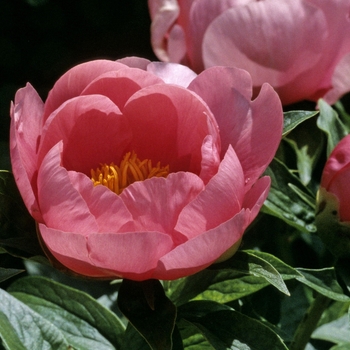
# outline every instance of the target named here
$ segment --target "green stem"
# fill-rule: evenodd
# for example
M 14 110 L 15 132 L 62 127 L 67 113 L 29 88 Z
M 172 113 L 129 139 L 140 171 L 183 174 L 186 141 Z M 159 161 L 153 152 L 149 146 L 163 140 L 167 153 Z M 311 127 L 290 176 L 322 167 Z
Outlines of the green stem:
M 296 331 L 292 342 L 289 349 L 292 350 L 304 350 L 313 332 L 316 328 L 319 321 L 324 311 L 328 306 L 331 300 L 327 297 L 323 295 L 318 294 L 315 298 L 306 312 Z

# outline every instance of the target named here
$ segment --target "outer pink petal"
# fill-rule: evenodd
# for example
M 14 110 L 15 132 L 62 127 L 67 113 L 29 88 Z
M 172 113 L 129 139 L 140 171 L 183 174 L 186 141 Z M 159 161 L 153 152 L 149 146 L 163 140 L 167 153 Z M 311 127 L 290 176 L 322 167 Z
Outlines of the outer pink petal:
M 339 215 L 342 221 L 350 221 L 350 200 L 349 202 L 350 194 L 350 188 L 349 184 L 350 178 L 350 163 L 349 163 L 338 171 L 334 176 L 331 182 L 329 183 L 327 191 L 333 193 L 338 197 L 340 205 L 339 206 Z
M 186 238 L 175 230 L 175 226 L 181 211 L 187 205 L 204 189 L 203 181 L 197 176 L 191 173 L 179 172 L 170 174 L 167 178 L 154 178 L 140 182 L 136 182 L 125 189 L 120 196 L 133 217 L 136 230 L 143 231 L 153 231 L 162 232 L 169 235 L 176 244 L 182 243 Z
M 63 265 L 69 269 L 84 276 L 95 277 L 116 277 L 114 273 L 99 268 L 92 265 L 89 257 L 89 253 L 87 245 L 87 238 L 83 235 L 72 232 L 66 232 L 48 227 L 43 224 L 39 224 L 39 228 L 40 234 L 46 246 L 54 257 L 56 259 Z
M 44 121 L 46 120 L 51 113 L 63 103 L 68 100 L 79 95 L 88 84 L 97 77 L 102 74 L 109 71 L 115 71 L 125 67 L 125 65 L 114 61 L 104 60 L 94 60 L 96 61 L 91 61 L 75 66 L 64 74 L 55 84 L 49 94 L 45 104 Z
M 196 78 L 197 74 L 187 67 L 179 64 L 173 63 L 152 62 L 152 63 L 148 65 L 147 70 L 157 76 L 161 78 L 165 83 L 170 84 L 174 84 L 179 85 L 186 88 L 192 81 L 192 80 Z
M 127 120 L 121 114 L 118 108 L 111 100 L 104 96 L 98 95 L 90 95 L 86 96 L 81 96 L 70 100 L 60 106 L 50 117 L 47 121 L 44 129 L 38 158 L 40 162 L 51 147 L 62 139 L 64 145 L 63 164 L 67 169 L 82 172 L 89 175 L 91 168 L 96 169 L 102 163 L 110 164 L 112 162 L 119 163 L 125 152 L 129 151 L 129 146 L 131 135 Z
M 350 164 L 350 134 L 341 140 L 336 146 L 330 155 L 325 165 L 322 176 L 321 182 L 321 186 L 325 188 L 329 191 L 329 187 L 331 182 L 338 172 L 343 168 Z
M 98 226 L 94 217 L 90 212 L 88 207 L 81 195 L 73 186 L 70 180 L 67 170 L 61 166 L 62 141 L 56 145 L 48 152 L 43 161 L 38 173 L 38 199 L 40 206 L 42 216 L 45 223 L 48 227 L 68 232 L 76 232 L 85 236 L 92 232 L 98 232 Z
M 152 20 L 151 29 L 151 43 L 154 51 L 158 58 L 163 61 L 169 61 L 169 57 L 167 52 L 166 41 L 165 39 L 168 32 L 176 20 L 178 16 L 180 10 L 178 4 L 176 0 L 149 0 L 148 3 Z
M 272 159 L 277 149 L 281 139 L 283 123 L 283 110 L 278 96 L 269 85 L 264 84 L 257 99 L 251 102 L 251 80 L 248 73 L 240 69 L 225 67 L 212 67 L 203 72 L 190 84 L 189 89 L 194 91 L 204 99 L 213 113 L 219 125 L 222 147 L 221 155 L 223 156 L 229 145 L 232 145 L 240 160 L 244 171 L 247 190 L 253 184 L 266 168 Z
M 140 69 L 127 67 L 127 68 L 109 72 L 102 74 L 94 80 L 82 91 L 81 95 L 90 95 L 99 94 L 107 97 L 110 99 L 122 110 L 127 100 L 137 91 L 144 87 L 156 84 L 162 83 L 163 81 L 155 75 Z
M 188 90 L 178 86 L 160 84 L 147 87 L 137 92 L 127 103 L 123 111 L 124 116 L 128 119 L 133 135 L 131 147 L 138 155 L 140 159 L 151 158 L 155 165 L 159 160 L 162 165 L 170 164 L 170 173 L 183 170 L 199 174 L 202 156 L 201 149 L 204 138 L 208 135 L 212 135 L 219 150 L 219 136 L 215 119 L 205 103 L 195 94 Z
M 329 104 L 333 104 L 341 97 L 346 93 L 350 91 L 350 53 L 343 57 L 336 67 L 332 77 L 332 89 L 327 92 L 322 98 Z
M 167 280 L 172 280 L 193 274 L 201 270 L 215 262 L 218 258 L 238 241 L 242 236 L 245 228 L 246 214 L 244 209 L 242 211 L 229 220 L 216 227 L 197 236 L 181 245 L 178 246 L 160 259 L 157 269 L 154 272 L 152 278 Z
M 222 223 L 230 219 L 241 210 L 241 206 L 243 201 L 244 191 L 244 175 L 239 160 L 230 145 L 225 156 L 220 165 L 218 172 L 208 183 L 203 191 L 191 202 L 184 208 L 180 215 L 175 229 L 183 234 L 190 239 L 218 226 Z
M 147 59 L 139 57 L 133 56 L 129 56 L 131 57 L 125 57 L 116 61 L 125 65 L 132 68 L 138 68 L 143 70 L 147 70 L 147 67 L 148 65 L 151 61 Z
M 259 212 L 263 204 L 269 193 L 271 181 L 270 177 L 265 176 L 257 180 L 257 181 L 253 186 L 245 195 L 242 207 L 247 209 L 247 226 L 253 221 Z
M 93 234 L 88 237 L 88 244 L 89 256 L 92 263 L 96 266 L 107 269 L 113 272 L 118 276 L 135 280 L 145 280 L 152 277 L 152 272 L 155 268 L 160 258 L 172 249 L 173 243 L 169 235 L 158 232 L 140 231 L 131 233 L 113 233 Z
M 120 197 L 105 186 L 94 186 L 90 178 L 81 173 L 69 171 L 69 177 L 72 184 L 82 197 L 86 203 L 91 213 L 95 218 L 99 227 L 98 232 L 126 232 L 135 231 L 134 227 L 135 227 L 131 213 L 128 210 Z
M 321 59 L 323 50 L 328 33 L 325 17 L 321 10 L 301 0 L 288 1 L 272 0 L 266 1 L 253 2 L 246 6 L 235 7 L 224 12 L 212 22 L 205 35 L 203 42 L 203 58 L 205 67 L 216 65 L 233 66 L 245 69 L 251 73 L 255 87 L 267 82 L 274 86 L 278 87 L 288 83 L 301 73 L 314 65 Z M 316 87 L 321 78 L 320 74 L 314 77 Z
M 198 72 L 204 70 L 202 55 L 202 44 L 205 33 L 212 21 L 222 13 L 231 8 L 237 6 L 243 6 L 255 0 L 222 0 L 218 1 L 206 0 L 194 1 L 188 14 L 188 26 L 186 26 L 187 40 L 187 49 L 190 63 L 194 70 Z M 180 17 L 184 7 L 187 6 L 183 3 L 187 0 L 180 1 L 181 5 L 181 10 Z M 185 10 L 186 13 L 189 10 Z
M 10 145 L 12 169 L 16 182 L 26 206 L 33 217 L 38 221 L 42 221 L 36 197 L 36 186 L 37 162 L 37 149 L 42 129 L 42 123 L 43 103 L 37 93 L 31 85 L 27 84 L 25 88 L 20 89 L 16 94 L 14 103 L 11 107 Z

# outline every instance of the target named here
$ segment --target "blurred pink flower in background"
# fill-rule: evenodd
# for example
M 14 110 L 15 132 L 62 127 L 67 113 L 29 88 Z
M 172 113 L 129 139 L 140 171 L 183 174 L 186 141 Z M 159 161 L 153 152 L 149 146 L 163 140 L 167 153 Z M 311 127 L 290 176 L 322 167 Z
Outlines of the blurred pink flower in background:
M 221 67 L 210 68 L 198 76 L 188 68 L 177 64 L 153 63 L 141 58 L 127 58 L 119 61 L 97 60 L 76 66 L 63 75 L 56 83 L 44 104 L 30 83 L 18 91 L 11 107 L 11 129 L 10 142 L 13 173 L 21 194 L 29 211 L 38 224 L 39 236 L 46 252 L 53 262 L 58 262 L 76 273 L 92 277 L 125 278 L 136 280 L 155 279 L 174 279 L 192 274 L 217 261 L 230 257 L 238 247 L 245 229 L 257 215 L 269 191 L 270 177 L 259 178 L 272 159 L 281 139 L 283 117 L 281 103 L 275 91 L 267 84 L 263 85 L 259 96 L 252 102 L 251 80 L 248 73 L 240 69 Z
M 330 193 L 336 196 L 339 206 L 339 217 L 341 221 L 346 221 L 350 222 L 350 150 L 350 135 L 348 135 L 338 143 L 330 155 L 325 165 L 323 172 L 320 186 L 329 193 Z
M 180 0 L 149 0 L 149 7 L 152 21 L 151 32 L 151 39 L 154 52 L 160 60 L 185 64 L 197 72 L 209 67 L 218 65 L 239 67 L 251 73 L 255 94 L 265 81 L 271 84 L 279 94 L 283 104 L 288 104 L 303 100 L 316 100 L 322 97 L 331 105 L 350 89 L 350 0 Z

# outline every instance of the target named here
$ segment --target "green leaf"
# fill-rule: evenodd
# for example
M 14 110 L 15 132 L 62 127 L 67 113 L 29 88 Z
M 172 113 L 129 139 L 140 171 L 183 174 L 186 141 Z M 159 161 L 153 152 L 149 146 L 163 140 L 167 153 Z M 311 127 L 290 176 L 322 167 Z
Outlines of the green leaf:
M 232 349 L 243 350 L 288 350 L 280 337 L 268 327 L 258 321 L 217 303 L 201 301 L 194 301 L 179 307 L 179 319 L 183 318 L 194 326 L 215 349 L 220 350 Z
M 149 345 L 146 341 L 144 337 L 141 336 L 141 335 L 134 327 L 131 323 L 128 323 L 123 339 L 123 343 L 121 349 L 122 350 L 138 349 L 139 350 L 149 350 L 151 349 Z
M 323 325 L 319 327 L 313 332 L 312 337 L 314 339 L 319 339 L 328 341 L 337 344 L 342 344 L 347 343 L 350 349 L 350 338 L 349 321 L 347 314 L 331 322 Z
M 314 112 L 308 111 L 289 111 L 284 113 L 284 119 L 283 136 L 284 136 L 291 131 L 300 124 L 306 120 L 311 118 L 317 115 L 319 111 L 312 111 Z
M 158 280 L 149 280 L 141 282 L 132 281 L 124 279 L 119 289 L 118 302 L 119 309 L 136 329 L 145 339 L 151 348 L 162 350 L 172 349 L 172 337 L 174 329 L 177 310 L 175 306 L 166 296 L 163 288 L 161 284 Z
M 304 185 L 308 185 L 310 182 L 312 177 L 312 173 L 319 158 L 323 150 L 324 136 L 322 132 L 317 128 L 314 119 L 304 123 L 298 127 L 295 131 L 291 133 L 286 137 L 284 139 L 293 149 L 296 155 L 297 161 L 297 166 L 299 177 Z
M 18 280 L 9 287 L 9 292 L 24 305 L 25 308 L 29 307 L 35 313 L 38 325 L 45 330 L 48 324 L 56 336 L 52 339 L 60 339 L 60 344 L 67 344 L 77 349 L 119 349 L 121 346 L 121 337 L 124 333 L 124 327 L 115 314 L 106 309 L 90 296 L 82 292 L 42 277 L 26 277 Z M 16 333 L 22 334 L 25 339 L 32 337 L 32 331 L 30 327 L 28 329 L 20 322 L 15 320 L 11 323 Z M 40 345 L 46 335 L 44 331 L 37 336 Z M 5 313 L 5 311 L 11 312 L 11 310 L 4 310 L 0 305 L 0 310 Z M 18 314 L 12 316 L 17 318 L 22 317 Z M 37 349 L 34 347 L 26 347 L 29 349 Z
M 289 266 L 270 254 L 251 250 L 239 251 L 230 259 L 222 263 L 213 265 L 207 269 L 196 274 L 182 279 L 165 283 L 168 296 L 176 305 L 181 305 L 192 299 L 201 300 L 212 300 L 222 303 L 226 303 L 254 293 L 270 284 L 274 285 L 280 291 L 288 295 L 288 291 L 283 281 L 295 278 L 302 275 L 297 270 Z
M 183 346 L 185 350 L 199 350 L 197 349 L 215 350 L 205 338 L 192 323 L 185 320 L 186 319 L 181 319 L 181 320 L 177 322 L 181 335 L 183 342 Z
M 10 254 L 26 258 L 36 255 L 44 255 L 37 238 L 35 222 L 28 212 L 19 193 L 12 174 L 7 171 L 0 171 L 0 247 Z
M 322 99 L 319 99 L 318 103 L 320 114 L 317 120 L 317 124 L 319 128 L 325 132 L 327 136 L 327 158 L 336 145 L 341 139 L 347 135 L 347 129 L 339 118 L 339 117 L 335 110 Z
M 288 280 L 293 279 L 297 277 L 302 276 L 298 270 L 290 266 L 279 259 L 273 255 L 265 252 L 254 250 L 244 250 L 246 253 L 259 257 L 264 260 L 270 264 L 276 269 L 283 279 L 284 280 Z
M 291 187 L 291 185 L 297 188 L 308 197 L 312 197 L 313 196 L 295 175 L 293 175 L 287 167 L 283 163 L 276 159 L 274 159 L 270 164 L 264 174 L 271 177 L 271 186 L 269 194 L 263 206 L 262 211 L 266 213 L 277 217 L 281 219 L 291 226 L 296 228 L 301 231 L 306 232 L 315 232 L 316 230 L 314 223 L 315 216 L 314 211 L 314 207 L 310 206 L 309 202 L 302 199 L 300 193 L 296 193 L 295 188 Z
M 10 278 L 20 273 L 26 271 L 21 269 L 2 268 L 0 266 L 0 282 L 2 282 L 9 278 Z
M 283 293 L 287 295 L 290 295 L 288 290 L 284 282 L 282 277 L 272 264 L 257 254 L 252 250 L 247 251 L 237 251 L 235 255 L 230 259 L 228 263 L 213 265 L 212 268 L 216 268 L 221 269 L 224 267 L 229 268 L 241 273 L 258 277 L 264 278 L 267 282 L 275 287 Z M 272 260 L 272 256 L 268 257 Z M 297 272 L 293 275 L 296 276 Z
M 344 293 L 337 281 L 334 268 L 332 266 L 331 268 L 317 269 L 310 269 L 300 268 L 296 269 L 304 276 L 295 278 L 299 281 L 304 284 L 313 289 L 319 293 L 331 299 L 339 301 L 346 302 L 350 300 L 350 298 L 346 295 Z
M 69 344 L 63 335 L 61 331 L 52 325 L 51 322 L 42 317 L 27 306 L 0 288 L 0 297 L 1 301 L 0 310 L 0 336 L 4 345 L 7 350 L 25 350 L 29 349 L 33 350 L 50 349 L 54 349 L 61 350 L 69 348 Z

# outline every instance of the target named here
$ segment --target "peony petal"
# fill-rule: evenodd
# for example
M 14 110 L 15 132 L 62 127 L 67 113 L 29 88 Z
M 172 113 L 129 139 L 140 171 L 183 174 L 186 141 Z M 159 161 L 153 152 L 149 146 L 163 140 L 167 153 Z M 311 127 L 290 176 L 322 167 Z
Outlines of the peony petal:
M 241 210 L 241 206 L 243 201 L 244 191 L 244 175 L 239 160 L 232 147 L 230 145 L 228 150 L 219 167 L 218 173 L 210 180 L 203 191 L 191 202 L 184 208 L 180 215 L 175 229 L 183 234 L 190 239 L 218 226 L 222 223 L 230 219 Z
M 95 266 L 112 271 L 119 277 L 135 280 L 144 280 L 152 278 L 152 272 L 157 265 L 159 259 L 165 254 L 172 250 L 173 243 L 169 235 L 158 232 L 145 232 L 141 231 L 130 233 L 114 233 L 92 234 L 88 236 L 88 245 L 89 257 Z
M 325 17 L 321 10 L 301 0 L 287 1 L 274 0 L 253 2 L 245 6 L 240 6 L 232 8 L 224 12 L 213 21 L 208 28 L 203 40 L 203 60 L 206 68 L 214 65 L 233 66 L 245 69 L 251 74 L 255 86 L 259 86 L 266 82 L 278 87 L 287 83 L 295 77 L 315 64 L 321 59 L 328 33 Z
M 172 28 L 170 30 L 168 34 L 167 41 L 167 46 L 169 57 L 171 62 L 179 62 L 183 59 L 186 54 L 186 37 L 185 33 L 183 29 L 180 25 L 176 24 L 174 24 Z
M 199 174 L 201 163 L 201 149 L 204 138 L 208 135 L 212 135 L 219 150 L 219 137 L 215 119 L 205 103 L 194 93 L 178 86 L 160 84 L 144 88 L 137 92 L 127 103 L 123 111 L 124 116 L 128 119 L 133 135 L 131 147 L 138 155 L 140 159 L 151 158 L 155 165 L 158 161 L 164 166 L 170 164 L 170 172 L 175 172 L 183 170 Z
M 271 181 L 270 177 L 266 176 L 260 178 L 245 195 L 244 200 L 242 206 L 243 208 L 247 209 L 247 221 L 246 225 L 248 226 L 255 218 L 259 212 L 261 208 L 269 193 Z
M 349 202 L 350 194 L 350 188 L 349 184 L 350 174 L 350 162 L 348 164 L 339 170 L 334 176 L 331 181 L 328 185 L 327 191 L 332 193 L 336 195 L 339 200 L 339 215 L 342 221 L 350 221 L 350 200 Z M 349 148 L 348 151 L 349 154 Z
M 51 113 L 66 101 L 77 96 L 79 96 L 84 89 L 90 82 L 103 73 L 110 71 L 115 71 L 125 67 L 125 65 L 114 61 L 104 60 L 94 60 L 96 61 L 91 61 L 75 66 L 59 78 L 49 94 L 45 104 L 44 121 L 48 118 Z
M 187 15 L 189 24 L 185 27 L 188 33 L 187 38 L 187 46 L 190 63 L 194 70 L 198 72 L 202 71 L 204 69 L 202 55 L 202 44 L 205 33 L 211 22 L 222 13 L 232 7 L 239 6 L 243 6 L 255 0 L 222 0 L 218 1 L 206 0 L 202 0 L 198 1 L 194 1 L 189 11 L 185 9 L 184 17 L 188 11 Z M 183 7 L 187 8 L 184 3 L 188 0 L 182 0 L 180 7 L 182 13 Z
M 133 56 L 129 56 L 131 57 L 127 57 L 120 59 L 119 59 L 116 61 L 125 65 L 132 68 L 138 68 L 143 70 L 147 70 L 147 67 L 148 65 L 151 61 L 147 59 L 139 57 Z
M 68 175 L 73 186 L 82 197 L 87 205 L 91 213 L 95 218 L 99 227 L 98 232 L 124 232 L 135 231 L 132 215 L 128 210 L 120 197 L 105 186 L 100 185 L 98 186 L 94 186 L 90 178 L 84 174 L 72 171 L 69 171 Z
M 137 91 L 144 87 L 151 85 L 162 83 L 163 81 L 153 74 L 137 68 L 127 68 L 102 74 L 94 80 L 82 91 L 81 95 L 92 95 L 97 94 L 105 96 L 110 99 L 122 110 L 127 100 Z
M 350 53 L 345 55 L 338 64 L 335 68 L 332 78 L 332 87 L 322 98 L 329 104 L 333 104 L 341 97 L 350 90 Z
M 341 169 L 347 166 L 350 162 L 350 134 L 341 140 L 336 146 L 331 153 L 325 165 L 322 176 L 321 183 L 321 187 L 324 187 L 329 192 L 329 187 L 334 178 Z
M 43 224 L 39 224 L 39 228 L 40 234 L 46 246 L 54 257 L 56 259 L 63 265 L 74 272 L 85 276 L 94 277 L 117 277 L 115 274 L 106 270 L 98 268 L 92 265 L 89 256 L 87 244 L 87 238 L 83 235 L 73 232 L 66 232 L 54 229 Z
M 85 236 L 92 232 L 97 232 L 98 226 L 94 217 L 90 212 L 88 207 L 81 195 L 71 184 L 67 170 L 61 166 L 61 154 L 63 146 L 61 141 L 53 147 L 47 154 L 44 159 L 38 173 L 38 199 L 42 216 L 45 223 L 48 227 L 68 232 L 76 232 Z
M 159 77 L 167 84 L 172 84 L 179 85 L 186 88 L 197 75 L 197 74 L 187 67 L 178 64 L 172 63 L 153 62 L 147 66 L 147 70 L 155 75 Z
M 51 147 L 62 139 L 64 147 L 64 152 L 62 156 L 63 164 L 68 170 L 74 170 L 90 175 L 90 169 L 96 169 L 102 163 L 120 162 L 123 156 L 129 149 L 131 135 L 127 120 L 121 114 L 118 108 L 111 100 L 104 96 L 98 95 L 90 95 L 86 96 L 81 96 L 70 100 L 65 103 L 53 113 L 47 121 L 44 129 L 39 152 L 38 161 L 40 162 Z
M 167 280 L 172 280 L 189 275 L 193 274 L 207 267 L 217 260 L 220 256 L 241 239 L 245 228 L 246 215 L 244 210 L 243 210 L 229 220 L 214 228 L 201 234 L 178 246 L 161 258 L 157 267 L 153 274 L 152 278 Z
M 26 87 L 17 91 L 14 102 L 11 106 L 10 147 L 11 161 L 13 174 L 22 197 L 27 208 L 36 221 L 42 221 L 36 197 L 37 153 L 38 144 L 42 130 L 42 123 L 43 103 L 38 94 L 30 84 L 27 84 Z
M 248 190 L 270 163 L 277 149 L 281 139 L 283 123 L 283 111 L 278 95 L 269 85 L 264 84 L 258 97 L 252 102 L 250 101 L 251 95 L 251 81 L 248 73 L 240 69 L 225 67 L 212 67 L 203 72 L 190 84 L 189 89 L 193 90 L 205 100 L 216 118 L 219 125 L 221 137 L 221 157 L 225 153 L 229 145 L 232 145 L 240 160 L 245 174 L 246 188 Z
M 180 213 L 184 207 L 190 203 L 200 192 L 204 190 L 204 185 L 201 179 L 192 173 L 179 172 L 170 174 L 165 178 L 152 178 L 148 180 L 136 182 L 125 189 L 120 196 L 129 211 L 133 217 L 135 226 L 135 230 L 144 231 L 153 231 L 162 232 L 171 236 L 175 244 L 182 243 L 186 238 L 174 229 Z
M 154 51 L 158 58 L 163 61 L 169 61 L 169 57 L 166 48 L 166 42 L 165 38 L 168 31 L 171 28 L 179 14 L 179 7 L 176 0 L 150 0 L 148 3 L 152 19 L 151 30 L 151 43 Z

